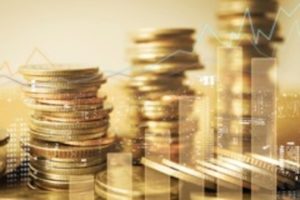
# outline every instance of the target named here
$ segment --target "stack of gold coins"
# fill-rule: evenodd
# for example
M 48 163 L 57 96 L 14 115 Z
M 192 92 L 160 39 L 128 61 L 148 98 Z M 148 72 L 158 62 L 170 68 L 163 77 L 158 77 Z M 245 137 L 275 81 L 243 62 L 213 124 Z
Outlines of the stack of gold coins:
M 110 170 L 109 175 L 106 170 L 100 172 L 96 175 L 95 184 L 95 190 L 98 200 L 107 199 L 122 199 L 126 200 L 133 199 L 141 200 L 150 198 L 153 199 L 159 199 L 162 195 L 170 196 L 170 199 L 174 200 L 178 199 L 178 182 L 172 179 L 168 187 L 162 179 L 148 180 L 145 177 L 145 170 L 143 166 L 135 166 L 131 169 L 121 166 Z M 128 180 L 128 178 L 123 176 L 125 172 L 127 174 L 132 174 L 132 177 Z M 149 174 L 152 172 L 153 174 L 158 173 L 148 169 L 147 173 Z M 124 185 L 130 182 L 131 188 L 127 187 L 130 185 Z
M 137 123 L 142 129 L 138 135 L 145 140 L 145 147 L 147 147 L 147 152 L 152 154 L 159 153 L 168 155 L 175 159 L 178 158 L 179 150 L 185 148 L 184 143 L 179 141 L 179 133 L 180 125 L 179 120 L 180 114 L 179 107 L 181 96 L 194 95 L 194 93 L 186 84 L 185 72 L 202 68 L 198 56 L 194 51 L 194 42 L 193 35 L 195 31 L 192 29 L 174 29 L 143 29 L 136 32 L 132 37 L 133 45 L 130 51 L 130 59 L 132 67 L 131 79 L 129 86 L 135 95 L 137 105 L 138 113 Z M 185 137 L 193 131 L 188 130 Z
M 7 161 L 6 162 L 7 158 L 7 156 L 6 152 L 7 154 L 6 146 L 9 140 L 9 136 L 7 135 L 5 131 L 0 130 L 0 176 L 1 178 L 4 174 L 5 176 Z
M 275 0 L 220 0 L 218 15 L 218 22 L 220 33 L 220 41 L 227 46 L 232 47 L 240 47 L 243 54 L 235 53 L 239 51 L 228 51 L 222 55 L 220 54 L 223 58 L 218 57 L 229 62 L 220 64 L 224 67 L 223 71 L 226 71 L 226 66 L 228 73 L 224 72 L 223 79 L 228 79 L 220 84 L 226 85 L 224 93 L 232 99 L 224 102 L 221 98 L 218 104 L 219 122 L 219 130 L 222 130 L 222 145 L 226 148 L 235 150 L 242 146 L 242 151 L 249 152 L 251 149 L 251 141 L 252 109 L 252 82 L 253 75 L 251 63 L 253 58 L 261 58 L 274 57 L 274 43 L 283 41 L 279 34 L 279 29 L 275 17 L 278 7 L 278 2 Z M 272 84 L 271 78 L 267 76 L 268 69 L 261 75 L 255 74 L 256 79 L 264 80 L 263 84 Z M 266 140 L 261 138 L 261 142 Z M 261 66 L 268 67 L 272 68 L 272 66 Z M 255 116 L 259 118 L 264 116 Z
M 29 65 L 20 67 L 20 71 L 28 83 L 23 89 L 25 96 L 25 103 L 32 111 L 29 124 L 31 138 L 28 144 L 30 156 L 30 173 L 31 180 L 29 186 L 47 190 L 65 190 L 70 188 L 71 178 L 86 175 L 92 175 L 104 168 L 106 164 L 106 153 L 114 149 L 116 142 L 115 138 L 107 133 L 109 125 L 109 114 L 113 108 L 105 104 L 106 97 L 98 95 L 98 90 L 105 81 L 104 75 L 99 71 L 98 67 L 89 67 L 69 65 L 62 65 L 51 64 L 47 65 Z

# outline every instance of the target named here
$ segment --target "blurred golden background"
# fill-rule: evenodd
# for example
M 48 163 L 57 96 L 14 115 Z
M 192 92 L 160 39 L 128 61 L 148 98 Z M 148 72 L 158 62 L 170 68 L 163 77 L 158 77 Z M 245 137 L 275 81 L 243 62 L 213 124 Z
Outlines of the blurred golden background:
M 0 41 L 0 61 L 1 71 L 0 75 L 4 75 L 18 79 L 22 79 L 15 72 L 18 66 L 27 62 L 36 63 L 45 62 L 44 58 L 38 54 L 32 55 L 35 49 L 40 49 L 52 62 L 67 63 L 83 63 L 99 65 L 108 76 L 122 70 L 126 69 L 129 65 L 126 59 L 126 50 L 129 46 L 129 33 L 137 29 L 147 27 L 191 27 L 197 30 L 195 37 L 197 41 L 196 49 L 205 65 L 205 70 L 193 76 L 193 82 L 197 82 L 197 78 L 203 75 L 213 75 L 216 67 L 215 45 L 210 44 L 209 39 L 217 32 L 216 25 L 217 0 L 180 0 L 158 0 L 144 1 L 134 0 L 120 1 L 112 0 L 108 1 L 102 0 L 45 0 L 41 1 L 33 0 L 0 0 L 0 24 L 1 28 Z M 298 53 L 300 41 L 300 26 L 298 20 L 300 16 L 300 5 L 298 0 L 281 1 L 282 10 L 279 18 L 281 26 L 282 34 L 286 39 L 284 43 L 279 46 L 278 68 L 280 92 L 291 93 L 298 90 L 300 85 L 298 59 Z M 18 85 L 0 76 L 0 111 L 1 115 L 0 128 L 7 128 L 18 118 L 22 118 L 28 115 L 22 103 L 22 98 Z M 121 75 L 110 78 L 105 88 L 116 111 L 120 105 L 120 95 L 120 86 L 126 78 Z M 287 120 L 283 124 L 281 119 L 279 123 L 280 132 L 285 132 L 280 139 L 295 137 L 299 132 L 295 125 L 291 126 L 297 120 Z M 122 126 L 116 122 L 122 120 L 118 119 L 113 120 L 113 126 Z

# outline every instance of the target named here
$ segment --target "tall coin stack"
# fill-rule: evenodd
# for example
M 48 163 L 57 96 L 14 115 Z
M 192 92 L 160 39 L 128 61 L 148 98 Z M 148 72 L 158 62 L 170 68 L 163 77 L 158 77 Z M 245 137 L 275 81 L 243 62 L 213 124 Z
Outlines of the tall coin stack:
M 200 65 L 198 56 L 194 51 L 194 42 L 193 35 L 195 31 L 192 29 L 177 29 L 142 29 L 135 33 L 132 38 L 133 42 L 133 46 L 130 50 L 130 58 L 132 69 L 130 85 L 137 101 L 137 108 L 139 112 L 138 123 L 141 130 L 139 137 L 143 138 L 148 153 L 169 156 L 174 160 L 178 160 L 179 151 L 187 147 L 184 141 L 179 141 L 180 139 L 189 140 L 194 130 L 187 130 L 183 135 L 186 137 L 180 137 L 179 109 L 180 97 L 188 95 L 193 95 L 194 93 L 185 83 L 185 72 L 192 70 L 201 69 L 203 65 Z
M 30 142 L 24 145 L 29 148 L 30 158 L 30 180 L 29 187 L 57 191 L 70 189 L 71 184 L 82 184 L 80 177 L 92 176 L 97 172 L 104 168 L 106 164 L 106 156 L 107 152 L 113 150 L 115 145 L 115 140 L 113 136 L 109 136 L 107 132 L 109 125 L 109 114 L 112 108 L 105 104 L 106 96 L 98 96 L 98 90 L 105 81 L 103 74 L 99 71 L 98 67 L 87 67 L 81 66 L 48 64 L 50 65 L 29 65 L 20 67 L 20 71 L 27 81 L 27 85 L 22 88 L 25 94 L 25 103 L 32 111 L 29 124 L 30 130 Z M 79 190 L 88 190 L 88 184 L 82 186 Z M 88 180 L 82 179 L 88 182 L 94 180 Z
M 251 85 L 253 74 L 251 73 L 252 69 L 251 62 L 253 58 L 273 57 L 274 49 L 274 43 L 283 41 L 279 34 L 279 30 L 278 25 L 275 20 L 275 16 L 278 9 L 278 2 L 275 0 L 220 0 L 218 15 L 218 24 L 220 32 L 220 40 L 231 47 L 241 47 L 242 51 L 242 64 L 238 61 L 239 55 L 230 52 L 222 54 L 227 58 L 221 60 L 229 60 L 229 63 L 222 64 L 225 68 L 228 67 L 229 72 L 223 75 L 229 80 L 225 83 L 227 91 L 221 91 L 231 96 L 232 100 L 227 102 L 222 101 L 218 103 L 218 112 L 220 118 L 218 122 L 219 130 L 226 131 L 221 136 L 221 142 L 224 147 L 233 150 L 239 149 L 242 145 L 242 152 L 251 152 L 251 124 L 254 116 L 251 115 L 251 99 L 253 94 L 251 92 Z M 268 77 L 264 75 L 259 75 L 264 84 L 272 84 L 272 80 Z

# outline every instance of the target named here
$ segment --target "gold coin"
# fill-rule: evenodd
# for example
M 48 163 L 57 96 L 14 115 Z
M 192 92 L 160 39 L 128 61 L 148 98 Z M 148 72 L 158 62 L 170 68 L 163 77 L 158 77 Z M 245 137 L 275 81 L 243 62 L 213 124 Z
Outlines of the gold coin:
M 262 162 L 258 160 L 253 159 L 252 157 L 246 154 L 242 154 L 232 151 L 220 148 L 218 148 L 217 147 L 216 152 L 222 159 L 222 157 L 226 157 L 231 158 L 235 160 L 247 163 L 251 165 L 256 166 L 263 169 L 267 169 L 271 172 L 272 172 L 276 171 L 276 167 L 273 165 L 267 164 L 269 163 Z
M 70 112 L 55 112 L 35 111 L 33 115 L 42 116 L 45 118 L 47 118 L 53 121 L 71 121 L 69 122 L 76 121 L 90 121 L 94 119 L 94 120 L 101 119 L 108 116 L 109 114 L 113 109 L 111 105 L 107 104 L 104 103 L 103 108 L 98 108 L 100 109 L 82 111 Z
M 94 104 L 88 105 L 82 105 L 78 104 L 70 105 L 63 106 L 65 105 L 55 105 L 38 103 L 35 101 L 31 101 L 31 99 L 25 99 L 25 104 L 30 108 L 34 110 L 40 111 L 51 112 L 68 112 L 85 111 L 90 110 L 99 109 L 103 108 L 103 103 Z
M 220 20 L 219 24 L 219 28 L 225 31 L 225 30 L 229 32 L 234 33 L 234 32 L 238 34 L 242 32 L 247 33 L 256 34 L 256 30 L 260 30 L 264 33 L 269 33 L 272 28 L 274 24 L 274 19 L 267 17 L 265 17 L 263 21 L 261 17 L 254 17 L 253 16 L 251 20 L 246 20 L 244 16 L 236 16 L 227 20 Z M 279 25 L 277 25 L 273 32 L 273 34 L 272 38 L 279 38 L 281 37 L 279 33 Z M 241 24 L 243 24 L 242 28 L 241 29 Z
M 43 65 L 25 65 L 20 67 L 19 70 L 21 74 L 29 75 L 34 76 L 70 76 L 78 74 L 93 74 L 98 72 L 98 67 L 90 66 L 69 65 L 55 64 L 45 64 Z
M 177 189 L 178 185 L 176 181 L 171 181 L 170 187 L 164 187 L 161 179 L 151 180 L 147 180 L 150 182 L 149 185 L 151 184 L 151 188 L 147 187 L 145 183 L 145 174 L 144 167 L 140 166 L 133 166 L 132 169 L 120 166 L 119 168 L 116 168 L 109 172 L 109 175 L 106 171 L 102 171 L 97 174 L 95 179 L 96 183 L 96 188 L 100 188 L 115 194 L 126 196 L 132 195 L 133 198 L 142 197 L 147 195 L 148 197 L 153 196 L 164 194 L 176 194 L 178 193 Z M 132 190 L 128 190 L 126 187 L 114 186 L 114 179 L 120 181 L 120 179 L 126 181 L 126 177 L 123 177 L 122 175 L 130 172 L 127 170 L 132 170 Z M 152 173 L 149 169 L 146 173 Z M 110 184 L 108 184 L 108 177 L 110 180 Z
M 155 111 L 143 111 L 142 115 L 141 113 L 143 119 L 152 120 L 172 120 L 180 118 L 178 114 L 174 114 L 167 111 L 164 112 L 160 111 L 161 112 Z
M 97 146 L 106 145 L 116 142 L 116 138 L 114 137 L 103 137 L 101 138 L 94 139 L 90 140 L 78 141 L 68 141 L 62 142 L 65 144 L 73 146 Z
M 99 88 L 98 86 L 84 87 L 78 87 L 74 89 L 66 89 L 52 88 L 42 87 L 28 86 L 24 86 L 23 89 L 24 92 L 29 93 L 34 93 L 50 95 L 51 94 L 59 94 L 63 95 L 64 93 L 68 94 L 73 93 L 92 93 L 90 92 L 98 93 L 96 92 L 100 89 Z
M 32 162 L 29 164 L 35 168 L 35 169 L 40 171 L 45 172 L 52 174 L 65 175 L 79 175 L 94 174 L 98 172 L 103 169 L 106 165 L 105 163 L 101 165 L 96 165 L 87 167 L 79 168 L 70 168 L 66 169 L 62 168 L 54 168 L 53 166 L 49 166 L 39 165 L 36 163 Z
M 59 188 L 63 188 L 67 189 L 69 186 L 69 181 L 58 180 L 46 179 L 38 176 L 32 173 L 29 173 L 30 178 L 34 180 L 36 183 L 36 181 L 39 182 L 43 185 L 54 185 Z M 85 180 L 83 180 L 81 181 L 85 182 Z M 74 181 L 75 183 L 77 182 L 75 181 Z
M 166 85 L 147 85 L 138 87 L 137 90 L 142 93 L 159 92 L 170 92 L 174 91 L 179 90 L 178 88 L 182 85 L 180 84 L 174 85 L 170 85 L 164 84 Z
M 186 71 L 193 70 L 201 69 L 204 67 L 197 62 L 191 63 L 167 63 L 161 62 L 163 63 L 159 63 L 147 64 L 148 65 L 142 64 L 135 64 L 135 66 L 133 70 L 133 74 L 140 74 L 145 72 L 158 74 L 162 74 L 173 75 L 180 74 Z
M 167 159 L 163 159 L 162 162 L 164 164 L 169 167 L 178 171 L 180 171 L 184 173 L 188 174 L 191 176 L 199 178 L 201 180 L 205 180 L 205 187 L 207 188 L 214 189 L 216 188 L 216 184 L 215 179 L 209 176 L 207 176 L 199 171 L 198 171 L 195 169 L 193 167 L 182 164 L 177 163 Z
M 52 180 L 65 181 L 69 181 L 70 177 L 69 175 L 52 174 L 47 172 L 43 172 L 34 168 L 33 166 L 29 165 L 29 171 L 30 173 L 35 175 L 36 176 L 43 178 Z
M 43 128 L 61 129 L 59 130 L 66 129 L 85 129 L 100 128 L 108 125 L 109 121 L 107 118 L 103 120 L 99 121 L 93 121 L 81 122 L 73 123 L 67 122 L 63 122 L 47 121 L 41 118 L 33 118 L 33 115 L 30 119 L 30 123 L 34 126 L 45 127 Z
M 279 161 L 273 160 L 272 159 L 262 156 L 261 159 L 254 158 L 253 155 L 247 155 L 236 153 L 236 152 L 223 149 L 217 149 L 217 151 L 221 156 L 217 157 L 220 159 L 224 162 L 234 164 L 232 165 L 238 166 L 244 170 L 248 170 L 255 174 L 259 175 L 262 178 L 270 179 L 270 178 L 274 177 L 274 173 L 279 172 L 281 171 L 277 169 L 276 162 L 280 166 Z M 295 182 L 285 175 L 278 173 L 277 178 L 280 184 L 282 183 L 290 185 L 294 185 L 296 183 Z M 271 160 L 271 162 L 267 162 L 270 161 Z
M 172 52 L 166 51 L 167 52 L 160 51 L 162 52 L 150 51 L 148 52 L 144 52 L 133 54 L 135 55 L 131 57 L 131 61 L 133 64 L 146 63 L 172 63 L 176 62 L 184 64 L 198 63 L 198 56 L 197 54 L 192 52 L 184 53 L 179 52 L 179 53 L 172 55 Z
M 180 127 L 193 126 L 195 123 L 195 121 L 181 121 L 177 120 L 171 121 L 151 121 L 149 120 L 145 122 L 144 123 L 142 126 L 148 128 L 148 130 L 157 129 L 155 128 L 162 129 L 168 129 L 172 130 L 175 129 L 179 129 Z
M 45 84 L 47 86 L 60 86 L 64 85 L 69 86 L 73 85 L 86 84 L 92 84 L 105 81 L 106 80 L 103 74 L 101 73 L 96 73 L 89 75 L 81 74 L 70 76 L 57 76 L 53 77 L 41 76 L 28 76 L 24 75 L 24 77 L 28 82 L 28 84 L 37 85 L 43 85 Z
M 67 93 L 61 93 L 43 94 L 30 92 L 26 92 L 24 91 L 25 96 L 28 97 L 35 99 L 41 99 L 58 100 L 65 100 L 87 98 L 96 98 L 97 96 L 97 92 L 94 91 L 90 92 L 85 92 Z
M 55 168 L 61 168 L 65 169 L 72 168 L 81 168 L 93 166 L 105 163 L 106 161 L 106 157 L 102 158 L 93 158 L 93 160 L 86 161 L 72 162 L 59 162 L 47 159 L 34 157 L 33 158 L 31 155 L 30 160 L 31 163 L 35 163 L 39 166 L 49 166 Z
M 222 31 L 220 31 L 220 40 L 223 41 L 231 41 L 232 44 L 247 45 L 255 43 L 255 45 L 265 45 L 270 43 L 270 41 L 275 42 L 282 42 L 283 39 L 279 36 L 278 37 L 274 37 L 271 39 L 260 36 L 259 38 L 255 38 L 253 35 L 253 33 L 249 33 L 241 32 L 238 37 L 230 32 Z
M 85 83 L 84 82 L 72 83 L 68 82 L 68 83 L 53 82 L 55 83 L 47 82 L 38 82 L 36 81 L 32 83 L 29 83 L 28 87 L 35 88 L 42 88 L 39 90 L 43 89 L 54 90 L 52 89 L 59 90 L 75 90 L 79 88 L 100 88 L 102 84 L 103 84 L 107 81 L 105 79 L 101 79 L 101 80 Z
M 36 189 L 37 188 L 44 190 L 55 192 L 67 192 L 70 188 L 69 189 L 69 184 L 66 182 L 62 182 L 60 181 L 43 179 L 39 177 L 37 177 L 31 174 L 29 174 L 30 176 L 30 181 L 32 185 L 29 186 Z M 79 192 L 90 191 L 90 187 L 91 181 L 87 181 L 83 180 L 83 182 L 77 182 L 77 184 L 87 184 L 87 186 L 86 187 L 82 186 L 79 188 L 76 187 L 76 189 L 72 188 L 72 192 Z M 76 184 L 75 180 L 74 183 L 75 184 Z M 72 183 L 73 185 L 73 182 Z
M 172 105 L 173 104 L 166 105 L 160 104 L 162 105 L 156 105 L 150 106 L 152 105 L 147 105 L 143 104 L 145 105 L 141 105 L 142 112 L 169 112 L 171 115 L 171 113 L 175 114 L 177 112 L 178 114 L 179 110 L 179 106 L 178 104 Z
M 157 40 L 149 42 L 145 42 L 135 43 L 134 47 L 133 49 L 129 49 L 129 55 L 132 59 L 133 58 L 138 55 L 136 54 L 141 54 L 150 52 L 157 51 L 165 52 L 166 56 L 161 58 L 161 59 L 156 60 L 155 62 L 161 62 L 165 60 L 168 60 L 169 57 L 173 57 L 171 56 L 174 55 L 187 52 L 191 52 L 195 51 L 193 45 L 195 41 L 193 38 L 187 37 L 183 37 L 181 38 L 170 38 L 166 40 Z
M 132 77 L 130 84 L 130 86 L 134 87 L 138 87 L 150 84 L 152 85 L 165 84 L 170 84 L 174 83 L 174 84 L 178 83 L 182 83 L 185 77 L 183 76 L 173 75 L 175 76 L 161 76 L 150 74 L 141 74 L 143 75 L 139 75 Z
M 106 132 L 108 128 L 108 125 L 100 128 L 82 129 L 67 129 L 63 130 L 59 129 L 55 129 L 44 127 L 37 126 L 30 124 L 29 125 L 30 129 L 35 132 L 38 133 L 46 135 L 69 136 L 75 135 L 73 136 L 80 135 L 89 135 L 98 134 L 102 134 Z
M 105 96 L 102 97 L 92 98 L 77 99 L 69 100 L 49 100 L 45 99 L 35 100 L 35 102 L 42 104 L 60 105 L 87 105 L 102 104 L 107 97 Z
M 48 158 L 83 158 L 97 156 L 102 156 L 106 155 L 107 152 L 114 149 L 115 147 L 115 143 L 110 144 L 101 146 L 81 147 L 77 147 L 64 145 L 56 143 L 49 143 L 33 140 L 32 140 L 27 144 L 23 144 L 23 146 L 27 147 L 28 145 L 30 154 L 33 155 Z
M 67 144 L 69 141 L 73 141 L 80 140 L 78 141 L 87 140 L 97 139 L 102 137 L 106 135 L 107 131 L 107 129 L 104 130 L 106 131 L 90 134 L 72 135 L 61 135 L 47 134 L 36 132 L 31 130 L 29 133 L 30 133 L 30 137 L 34 139 L 46 141 L 51 142 L 55 142 Z
M 172 144 L 182 144 L 186 143 L 191 139 L 188 137 L 182 137 L 176 136 L 178 137 L 171 136 L 171 137 L 167 135 L 167 136 L 158 135 L 152 134 L 146 134 L 145 137 L 145 141 L 149 144 L 154 144 L 155 146 L 159 146 L 161 144 L 169 145 Z
M 194 35 L 195 30 L 194 29 L 184 28 L 174 28 L 162 29 L 152 28 L 149 28 L 145 29 L 141 29 L 136 32 L 133 36 L 133 40 L 136 42 L 145 42 L 153 40 L 162 39 L 166 39 L 170 37 L 174 38 L 174 37 L 178 38 L 185 37 L 191 37 L 193 33 Z
M 29 156 L 35 160 L 39 160 L 41 162 L 50 162 L 55 163 L 59 165 L 80 165 L 90 165 L 90 163 L 105 163 L 106 159 L 106 156 L 87 157 L 75 158 L 47 158 L 35 155 L 31 155 Z
M 92 82 L 96 80 L 103 79 L 104 79 L 104 76 L 102 72 L 97 72 L 99 73 L 89 74 L 80 74 L 82 73 L 75 74 L 71 76 L 39 76 L 29 75 L 23 74 L 24 79 L 26 80 L 30 83 L 40 82 L 43 83 L 47 83 L 52 82 L 50 83 L 57 84 L 54 82 L 57 82 L 59 84 L 70 84 L 74 83 L 74 84 L 87 82 Z
M 239 14 L 244 14 L 247 9 L 254 15 L 255 14 L 275 13 L 277 12 L 278 8 L 278 2 L 273 0 L 263 0 L 265 1 L 257 0 L 225 0 L 227 1 L 221 0 L 220 3 L 218 12 L 219 16 L 223 16 Z
M 146 167 L 151 169 L 162 173 L 167 175 L 178 179 L 181 180 L 201 186 L 203 186 L 203 178 L 196 176 L 191 176 L 190 174 L 184 173 L 182 172 L 169 167 L 159 162 L 153 161 L 144 157 L 143 159 L 142 157 L 141 163 Z
M 74 122 L 72 123 L 81 122 L 85 122 L 99 120 L 103 120 L 107 118 L 108 118 L 109 112 L 107 113 L 99 113 L 99 115 L 90 116 L 74 117 L 67 117 L 67 114 L 66 117 L 56 117 L 50 114 L 48 115 L 35 112 L 34 115 L 33 113 L 34 118 L 42 118 L 46 120 L 47 121 L 65 122 Z
M 231 170 L 218 165 L 213 164 L 206 161 L 199 161 L 198 164 L 199 164 L 196 168 L 202 169 L 203 172 L 211 176 L 213 176 L 219 180 L 220 180 L 239 186 L 243 186 L 244 188 L 251 189 L 251 185 L 250 180 L 247 179 L 247 177 L 243 176 L 242 177 L 243 173 L 236 173 Z M 243 181 L 244 179 L 244 183 Z
M 243 180 L 248 182 L 249 184 L 251 181 L 251 172 L 258 174 L 259 174 L 261 181 L 260 183 L 256 182 L 255 185 L 253 183 L 254 188 L 259 187 L 264 188 L 268 187 L 268 184 L 267 184 L 263 181 L 272 179 L 272 174 L 268 172 L 250 165 L 244 162 L 233 160 L 235 159 L 221 159 L 215 160 L 217 159 L 213 159 L 210 161 L 216 165 L 221 166 L 223 166 L 222 167 L 233 171 L 234 172 L 228 171 L 228 172 L 232 173 L 232 176 L 235 176 L 239 178 L 243 178 Z

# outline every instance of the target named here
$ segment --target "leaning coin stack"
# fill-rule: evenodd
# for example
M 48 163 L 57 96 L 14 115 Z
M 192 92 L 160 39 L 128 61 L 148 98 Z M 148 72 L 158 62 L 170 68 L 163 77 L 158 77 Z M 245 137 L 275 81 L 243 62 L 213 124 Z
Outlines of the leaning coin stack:
M 221 91 L 230 96 L 231 100 L 226 101 L 221 99 L 218 104 L 219 122 L 218 129 L 227 131 L 221 135 L 221 142 L 224 147 L 233 150 L 239 149 L 242 145 L 242 151 L 247 152 L 251 151 L 251 124 L 253 120 L 251 112 L 252 108 L 251 101 L 253 95 L 251 91 L 251 85 L 253 76 L 264 80 L 264 84 L 272 84 L 272 80 L 263 73 L 263 75 L 254 74 L 251 72 L 253 68 L 251 64 L 253 58 L 274 57 L 274 44 L 283 40 L 279 34 L 279 29 L 275 17 L 278 7 L 278 2 L 275 0 L 220 0 L 218 15 L 219 28 L 220 32 L 220 39 L 226 46 L 235 47 L 240 47 L 243 54 L 236 54 L 235 51 L 224 53 L 222 60 L 226 60 L 229 62 L 221 64 L 224 68 L 225 73 L 221 76 L 228 79 L 221 84 L 226 85 L 226 91 Z M 273 66 L 261 66 L 268 68 Z M 261 139 L 262 142 L 267 138 Z M 241 59 L 241 62 L 236 59 Z M 265 117 L 263 116 L 255 116 L 258 117 Z
M 9 136 L 7 135 L 5 131 L 0 130 L 0 178 L 5 175 L 7 162 L 7 157 L 6 152 L 7 154 L 6 146 L 9 140 Z
M 30 140 L 28 144 L 24 144 L 29 149 L 30 157 L 30 176 L 31 180 L 29 184 L 32 188 L 38 188 L 48 190 L 66 190 L 70 188 L 70 184 L 78 184 L 72 178 L 88 175 L 92 175 L 104 168 L 106 164 L 106 155 L 108 151 L 112 151 L 115 146 L 115 140 L 113 136 L 108 135 L 107 131 L 109 126 L 109 114 L 112 108 L 105 104 L 105 96 L 98 96 L 98 90 L 105 81 L 103 74 L 99 71 L 98 67 L 87 67 L 81 66 L 48 64 L 50 65 L 29 65 L 20 67 L 20 71 L 28 83 L 23 89 L 25 96 L 25 103 L 32 111 L 29 124 L 30 132 Z M 82 190 L 87 189 L 82 186 Z
M 267 156 L 263 156 L 253 153 L 243 154 L 223 149 L 217 149 L 218 159 L 213 159 L 209 161 L 215 165 L 225 169 L 233 169 L 231 165 L 235 165 L 235 170 L 240 171 L 243 175 L 243 179 L 249 183 L 256 186 L 270 188 L 272 182 L 277 182 L 277 188 L 283 190 L 288 190 L 300 187 L 299 186 L 299 164 L 293 161 L 282 159 L 275 159 Z M 252 176 L 253 177 L 245 176 L 250 174 L 246 172 L 251 172 Z
M 110 169 L 109 175 L 106 170 L 99 172 L 96 176 L 95 190 L 98 200 L 107 199 L 118 199 L 127 200 L 132 199 L 136 200 L 151 199 L 162 199 L 158 197 L 166 196 L 170 196 L 170 200 L 174 200 L 178 199 L 178 185 L 177 181 L 172 179 L 170 183 L 170 186 L 166 186 L 162 179 L 157 179 L 147 180 L 145 176 L 145 170 L 143 166 L 134 166 L 130 169 L 121 166 L 114 169 Z M 124 173 L 128 174 L 132 174 L 132 177 L 128 180 L 124 177 Z M 157 173 L 149 169 L 148 169 L 147 173 Z M 131 184 L 125 184 L 130 183 Z
M 298 163 L 287 160 L 278 160 L 268 157 L 250 153 L 248 154 L 237 153 L 234 151 L 226 150 L 221 148 L 216 150 L 217 158 L 212 158 L 205 160 L 197 159 L 193 165 L 185 164 L 179 164 L 167 159 L 163 159 L 159 161 L 150 160 L 146 158 L 142 158 L 142 163 L 145 167 L 190 184 L 195 185 L 199 193 L 199 186 L 205 188 L 212 190 L 216 189 L 216 185 L 229 189 L 233 189 L 237 187 L 243 186 L 243 188 L 248 190 L 252 189 L 255 191 L 260 188 L 269 189 L 275 185 L 271 183 L 277 183 L 277 188 L 283 190 L 293 189 L 299 187 L 299 178 L 298 173 L 300 168 Z M 243 181 L 243 185 L 241 185 L 241 180 Z
M 194 51 L 194 42 L 193 35 L 195 31 L 192 29 L 142 29 L 132 36 L 133 46 L 130 50 L 130 59 L 132 67 L 131 79 L 129 86 L 133 90 L 137 100 L 137 108 L 139 111 L 138 124 L 142 129 L 139 136 L 143 138 L 145 143 L 146 151 L 152 154 L 158 153 L 160 155 L 168 154 L 173 159 L 178 159 L 179 150 L 188 146 L 179 141 L 179 134 L 180 124 L 179 119 L 180 115 L 179 111 L 180 97 L 194 94 L 192 90 L 185 84 L 185 72 L 202 68 L 198 56 Z M 184 138 L 187 139 L 194 130 L 187 130 Z

